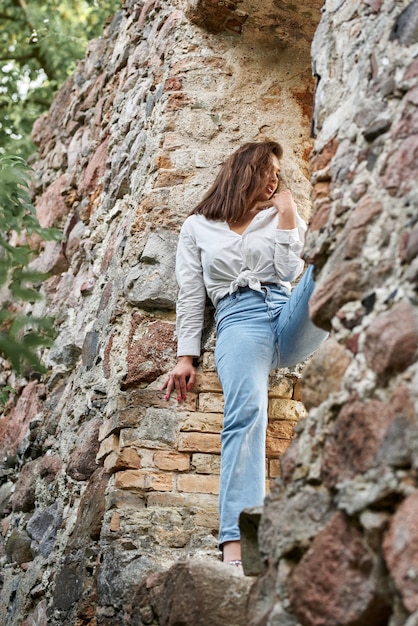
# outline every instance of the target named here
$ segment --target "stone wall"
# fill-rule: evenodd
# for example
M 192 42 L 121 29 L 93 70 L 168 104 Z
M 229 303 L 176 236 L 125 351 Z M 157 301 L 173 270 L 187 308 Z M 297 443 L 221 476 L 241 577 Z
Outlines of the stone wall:
M 417 295 L 417 152 L 418 0 L 331 0 L 309 3 L 194 0 L 127 1 L 57 95 L 48 115 L 37 121 L 33 133 L 39 148 L 33 191 L 41 224 L 60 226 L 66 235 L 63 244 L 47 243 L 35 264 L 52 274 L 42 287 L 47 303 L 33 307 L 34 314 L 55 313 L 60 335 L 44 356 L 51 374 L 17 380 L 3 362 L 2 380 L 19 391 L 0 419 L 2 461 L 0 494 L 2 579 L 0 621 L 6 625 L 85 624 L 150 624 L 208 626 L 418 626 L 417 450 L 418 340 Z M 174 251 L 180 224 L 213 179 L 222 160 L 244 141 L 271 136 L 284 143 L 284 173 L 306 219 L 314 207 L 304 255 L 316 265 L 317 285 L 310 312 L 317 323 L 332 333 L 323 348 L 300 370 L 275 372 L 271 378 L 268 465 L 271 491 L 266 500 L 259 527 L 260 571 L 256 578 L 228 572 L 218 563 L 216 502 L 222 399 L 213 364 L 214 335 L 209 308 L 198 381 L 185 405 L 165 401 L 158 388 L 175 360 L 175 310 Z
M 306 245 L 306 258 L 316 264 L 318 281 L 310 312 L 319 325 L 331 331 L 331 338 L 307 365 L 302 377 L 302 398 L 309 412 L 298 437 L 281 458 L 282 475 L 267 499 L 260 530 L 260 547 L 265 565 L 252 591 L 250 623 L 313 626 L 353 625 L 408 626 L 418 625 L 417 426 L 418 386 L 417 236 L 418 178 L 417 151 L 418 3 L 365 0 L 345 2 L 328 0 L 312 44 L 313 66 L 318 79 L 314 118 L 316 137 L 311 162 L 314 213 Z
M 54 314 L 59 334 L 53 346 L 43 356 L 51 372 L 41 379 L 29 371 L 25 379 L 17 379 L 3 362 L 0 383 L 13 385 L 17 392 L 0 418 L 2 477 L 0 489 L 2 581 L 0 623 L 7 625 L 154 623 L 175 623 L 176 617 L 161 617 L 166 608 L 136 595 L 142 581 L 155 594 L 162 579 L 148 577 L 189 556 L 215 573 L 217 588 L 245 600 L 250 580 L 217 571 L 217 500 L 222 397 L 213 362 L 214 331 L 209 308 L 198 380 L 186 403 L 166 402 L 159 388 L 175 361 L 175 301 L 174 256 L 179 226 L 212 181 L 221 161 L 243 142 L 272 136 L 284 145 L 283 171 L 305 217 L 310 217 L 309 155 L 313 144 L 309 136 L 314 85 L 309 47 L 320 16 L 321 2 L 303 3 L 155 0 L 127 1 L 108 25 L 103 37 L 90 43 L 84 60 L 58 93 L 48 114 L 38 120 L 32 132 L 40 151 L 34 166 L 33 195 L 41 225 L 63 228 L 63 243 L 45 243 L 34 265 L 52 275 L 41 287 L 46 301 L 31 308 L 33 315 Z M 278 458 L 291 441 L 295 424 L 307 414 L 301 401 L 300 370 L 273 372 L 270 387 L 268 446 L 266 456 L 269 483 L 281 473 Z M 207 617 L 218 607 L 212 603 L 192 618 L 194 623 L 244 623 L 243 611 L 233 603 L 222 619 Z

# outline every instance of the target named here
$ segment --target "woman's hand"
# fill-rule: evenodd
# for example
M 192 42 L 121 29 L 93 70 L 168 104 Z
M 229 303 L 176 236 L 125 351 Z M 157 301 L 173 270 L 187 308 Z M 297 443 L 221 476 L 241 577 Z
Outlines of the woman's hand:
M 193 365 L 193 356 L 181 356 L 173 370 L 169 374 L 167 379 L 161 389 L 166 389 L 165 399 L 168 400 L 172 392 L 175 390 L 177 397 L 177 401 L 179 402 L 186 399 L 186 392 L 192 388 L 196 378 L 196 371 Z
M 296 212 L 297 214 L 297 207 L 290 190 L 287 189 L 278 193 L 274 194 L 270 201 L 273 206 L 277 209 L 279 215 L 278 228 L 284 230 L 290 230 L 297 227 Z

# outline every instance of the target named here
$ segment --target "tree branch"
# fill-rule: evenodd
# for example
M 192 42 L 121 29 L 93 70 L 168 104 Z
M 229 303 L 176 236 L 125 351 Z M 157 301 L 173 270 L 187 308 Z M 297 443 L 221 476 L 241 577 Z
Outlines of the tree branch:
M 49 67 L 47 56 L 43 52 L 39 44 L 30 44 L 32 53 L 30 58 L 35 58 L 45 72 L 47 76 L 50 80 L 54 79 L 54 76 Z M 28 13 L 28 6 L 24 0 L 12 0 L 13 4 L 19 9 L 23 12 L 24 18 L 25 23 L 29 28 L 31 32 L 36 32 L 36 29 L 30 19 Z

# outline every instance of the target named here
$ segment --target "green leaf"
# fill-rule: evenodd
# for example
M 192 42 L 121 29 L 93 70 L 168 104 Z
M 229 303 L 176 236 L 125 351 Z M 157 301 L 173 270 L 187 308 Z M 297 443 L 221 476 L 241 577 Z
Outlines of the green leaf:
M 102 35 L 106 19 L 121 8 L 121 0 L 102 0 L 94 2 L 90 0 L 34 0 L 19 3 L 15 0 L 2 0 L 1 12 L 2 26 L 0 33 L 0 47 L 3 63 L 0 69 L 0 83 L 2 88 L 0 96 L 0 154 L 18 154 L 26 158 L 35 152 L 36 148 L 31 140 L 31 132 L 34 121 L 48 110 L 55 93 L 63 83 L 75 70 L 77 61 L 84 56 L 88 41 Z
M 25 302 L 34 302 L 42 298 L 38 285 L 47 278 L 46 274 L 31 269 L 27 266 L 35 255 L 28 245 L 10 245 L 9 233 L 37 232 L 42 237 L 52 239 L 61 238 L 61 233 L 55 229 L 43 229 L 38 222 L 28 191 L 30 183 L 31 170 L 23 159 L 16 157 L 0 157 L 0 286 L 8 291 L 8 298 L 13 304 L 13 310 L 8 310 L 7 305 L 0 311 L 0 355 L 11 363 L 11 367 L 20 374 L 27 366 L 39 372 L 46 372 L 45 368 L 40 361 L 38 354 L 40 348 L 50 346 L 55 334 L 53 318 L 37 318 L 16 313 L 15 309 Z

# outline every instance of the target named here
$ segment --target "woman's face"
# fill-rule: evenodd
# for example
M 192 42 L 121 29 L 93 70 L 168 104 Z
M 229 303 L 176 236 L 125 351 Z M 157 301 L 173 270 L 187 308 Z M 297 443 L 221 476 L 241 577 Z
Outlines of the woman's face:
M 277 190 L 279 184 L 280 176 L 280 162 L 277 156 L 273 154 L 271 158 L 271 165 L 266 173 L 265 180 L 265 184 L 261 190 L 257 198 L 257 201 L 264 202 L 270 199 L 274 194 Z

